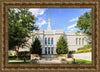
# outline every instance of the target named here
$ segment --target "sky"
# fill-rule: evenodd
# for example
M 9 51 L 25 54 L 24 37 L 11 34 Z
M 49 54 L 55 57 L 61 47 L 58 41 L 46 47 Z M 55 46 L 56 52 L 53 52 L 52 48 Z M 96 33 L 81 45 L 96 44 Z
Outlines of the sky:
M 47 30 L 48 24 L 48 17 L 49 19 L 48 15 L 50 14 L 50 22 L 51 28 L 52 30 L 61 29 L 65 31 L 63 32 L 76 32 L 80 29 L 75 28 L 76 24 L 77 24 L 78 18 L 79 17 L 85 13 L 86 12 L 88 12 L 92 9 L 90 8 L 30 8 L 29 11 L 31 11 L 33 15 L 35 15 L 36 18 L 38 18 L 37 22 L 36 20 L 36 25 L 40 28 L 38 29 Z

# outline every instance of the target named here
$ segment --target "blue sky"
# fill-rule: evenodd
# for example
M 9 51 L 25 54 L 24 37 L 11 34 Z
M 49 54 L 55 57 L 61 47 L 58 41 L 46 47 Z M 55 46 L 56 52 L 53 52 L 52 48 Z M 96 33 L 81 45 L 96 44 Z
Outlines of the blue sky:
M 88 12 L 92 9 L 90 8 L 47 8 L 49 9 L 41 8 L 32 8 L 28 10 L 32 12 L 32 14 L 34 14 L 36 18 L 38 18 L 38 20 L 36 22 L 36 24 L 39 28 L 40 29 L 46 30 L 48 25 L 48 14 L 50 14 L 51 29 L 53 30 L 58 29 L 63 29 L 65 33 L 66 32 L 76 32 L 78 29 L 75 28 L 76 25 L 78 20 L 78 17 L 82 15 L 86 12 Z

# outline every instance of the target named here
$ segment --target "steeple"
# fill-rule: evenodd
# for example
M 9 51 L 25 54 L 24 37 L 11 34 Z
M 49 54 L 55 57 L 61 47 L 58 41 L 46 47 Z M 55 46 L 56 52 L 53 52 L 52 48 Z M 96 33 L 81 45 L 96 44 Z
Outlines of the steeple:
M 50 21 L 50 15 L 49 13 L 48 25 L 47 30 L 51 30 Z

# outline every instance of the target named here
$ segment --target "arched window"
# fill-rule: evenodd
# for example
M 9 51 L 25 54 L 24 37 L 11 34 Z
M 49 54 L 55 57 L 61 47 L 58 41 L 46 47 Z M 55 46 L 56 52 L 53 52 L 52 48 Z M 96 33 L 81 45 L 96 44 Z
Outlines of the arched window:
M 47 45 L 47 38 L 45 38 L 45 45 Z
M 76 40 L 76 44 L 77 46 L 78 39 L 77 37 Z
M 84 38 L 82 38 L 82 43 L 84 46 Z
M 53 45 L 53 37 L 51 40 L 51 44 Z
M 81 43 L 81 38 L 79 38 L 79 46 Z
M 50 38 L 48 38 L 48 44 L 50 44 Z

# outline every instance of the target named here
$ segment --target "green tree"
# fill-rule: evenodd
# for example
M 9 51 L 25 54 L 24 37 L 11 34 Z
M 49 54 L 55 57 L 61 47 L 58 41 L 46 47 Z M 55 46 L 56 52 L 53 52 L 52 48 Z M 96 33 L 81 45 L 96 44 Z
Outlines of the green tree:
M 32 44 L 30 49 L 30 53 L 33 54 L 37 54 L 41 55 L 41 51 L 42 52 L 40 40 L 36 37 L 34 42 Z
M 58 43 L 57 41 L 56 50 L 57 54 L 67 54 L 68 52 L 68 47 L 67 42 L 64 38 L 63 36 L 60 36 Z
M 25 46 L 27 42 L 31 35 L 31 33 L 33 30 L 37 30 L 38 28 L 39 27 L 35 26 L 36 19 L 34 15 L 33 16 L 31 12 L 28 12 L 30 11 L 26 8 L 18 8 L 20 9 L 9 8 L 8 11 L 8 24 L 9 26 L 8 27 L 9 31 L 8 29 L 9 39 L 9 51 L 11 49 L 12 50 L 16 50 L 17 54 L 17 57 L 18 59 L 19 47 L 21 47 Z
M 84 15 L 82 15 L 80 16 L 78 21 L 77 22 L 76 28 L 79 28 L 80 31 L 78 31 L 79 33 L 81 31 L 82 32 L 87 33 L 85 34 L 91 35 L 92 33 L 92 12 L 91 11 L 89 12 L 85 12 Z

